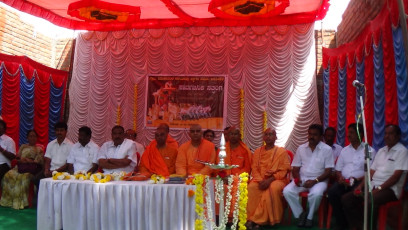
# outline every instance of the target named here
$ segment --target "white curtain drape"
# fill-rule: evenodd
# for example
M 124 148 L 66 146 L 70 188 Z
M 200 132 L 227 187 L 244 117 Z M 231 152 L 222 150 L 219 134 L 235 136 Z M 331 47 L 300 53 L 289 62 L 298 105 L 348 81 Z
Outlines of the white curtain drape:
M 267 110 L 268 126 L 276 129 L 278 138 L 276 144 L 295 152 L 297 146 L 307 141 L 307 127 L 313 123 L 320 123 L 315 78 L 315 68 L 316 64 L 313 24 L 301 24 L 292 26 L 223 27 L 168 28 L 164 29 L 142 29 L 112 32 L 90 32 L 82 34 L 78 37 L 77 42 L 72 79 L 69 91 L 71 100 L 70 107 L 68 137 L 76 142 L 78 127 L 85 125 L 91 127 L 93 132 L 93 140 L 100 145 L 110 139 L 111 128 L 117 121 L 117 109 L 119 104 L 121 112 L 120 121 L 125 129 L 137 127 L 138 141 L 146 145 L 154 138 L 154 129 L 145 128 L 144 123 L 146 104 L 147 78 L 148 74 L 197 75 L 225 75 L 228 80 L 226 122 L 225 126 L 240 126 L 240 89 L 243 88 L 245 93 L 244 122 L 244 142 L 253 150 L 262 145 L 263 112 Z M 187 130 L 171 130 L 170 134 L 181 144 L 189 139 Z M 137 113 L 135 116 L 135 87 L 137 83 Z M 217 134 L 217 144 L 220 138 Z

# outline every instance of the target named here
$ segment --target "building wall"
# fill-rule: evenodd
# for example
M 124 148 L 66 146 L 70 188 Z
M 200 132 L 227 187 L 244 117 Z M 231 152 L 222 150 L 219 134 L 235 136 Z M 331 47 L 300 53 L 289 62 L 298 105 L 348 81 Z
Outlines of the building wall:
M 66 39 L 60 39 L 52 38 L 36 32 L 34 27 L 22 21 L 17 13 L 11 11 L 4 7 L 0 6 L 0 53 L 11 55 L 26 56 L 46 66 L 57 69 L 68 71 L 71 57 L 73 40 L 72 38 Z
M 339 25 L 337 29 L 337 46 L 353 41 L 360 33 L 364 29 L 368 22 L 375 18 L 382 8 L 386 0 L 350 0 L 349 4 L 342 17 L 342 21 Z
M 323 110 L 324 106 L 323 95 L 324 88 L 323 83 L 323 70 L 322 63 L 323 59 L 322 54 L 322 49 L 323 47 L 328 48 L 335 48 L 336 46 L 336 40 L 337 36 L 335 31 L 333 30 L 315 30 L 315 37 L 316 59 L 316 77 L 318 97 L 318 100 L 320 116 L 321 121 L 323 122 Z

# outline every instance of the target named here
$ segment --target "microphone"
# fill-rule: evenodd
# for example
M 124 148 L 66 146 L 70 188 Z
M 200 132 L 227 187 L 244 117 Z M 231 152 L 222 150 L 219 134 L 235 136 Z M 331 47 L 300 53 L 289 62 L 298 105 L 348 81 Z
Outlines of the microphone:
M 357 88 L 362 87 L 362 88 L 366 86 L 364 84 L 359 82 L 358 80 L 354 80 L 352 84 L 353 86 Z

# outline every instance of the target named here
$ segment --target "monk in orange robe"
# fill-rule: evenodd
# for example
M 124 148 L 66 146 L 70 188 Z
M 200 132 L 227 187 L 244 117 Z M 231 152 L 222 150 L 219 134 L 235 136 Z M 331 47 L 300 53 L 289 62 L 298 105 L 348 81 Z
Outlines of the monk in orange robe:
M 235 127 L 231 127 L 228 131 L 229 138 L 229 142 L 226 143 L 226 157 L 224 160 L 225 164 L 232 165 L 238 165 L 239 167 L 228 170 L 225 170 L 227 175 L 238 175 L 244 172 L 250 173 L 251 169 L 251 162 L 252 154 L 246 144 L 241 141 L 241 137 L 240 130 Z
M 215 163 L 216 159 L 215 147 L 214 144 L 202 138 L 202 131 L 201 126 L 197 124 L 190 125 L 189 135 L 191 140 L 181 145 L 178 150 L 178 154 L 176 162 L 176 174 L 184 177 L 189 175 L 196 174 L 211 175 L 212 169 L 208 166 L 202 163 L 204 162 L 211 163 Z
M 265 141 L 265 145 L 255 150 L 252 160 L 252 179 L 248 186 L 248 202 L 247 211 L 248 221 L 247 226 L 251 229 L 259 229 L 260 225 L 274 225 L 281 222 L 283 215 L 283 206 L 282 202 L 283 196 L 282 192 L 284 188 L 288 183 L 287 175 L 291 168 L 289 159 L 286 149 L 276 146 L 275 147 L 276 135 L 275 130 L 269 129 L 264 131 L 263 141 Z
M 230 165 L 238 165 L 238 167 L 220 172 L 219 175 L 227 176 L 232 175 L 239 175 L 245 172 L 250 173 L 251 169 L 251 162 L 252 154 L 248 147 L 241 140 L 241 134 L 239 129 L 233 126 L 234 127 L 229 127 L 227 135 L 229 136 L 229 140 L 226 144 L 226 156 L 224 159 L 225 164 Z M 231 221 L 232 220 L 236 197 L 235 199 L 235 195 L 237 191 L 237 187 L 233 187 L 231 194 L 233 198 L 232 198 L 230 206 L 230 211 L 229 215 Z M 224 190 L 225 194 L 224 201 L 226 202 L 227 198 L 226 196 L 227 191 L 227 186 L 228 185 L 224 184 Z M 219 204 L 215 204 L 216 210 L 216 214 L 219 215 Z M 225 184 L 227 181 L 225 178 Z M 219 162 L 219 159 L 216 160 Z
M 139 172 L 136 176 L 131 179 L 136 180 L 145 180 L 150 179 L 151 175 L 154 174 L 163 176 L 167 177 L 176 172 L 175 168 L 175 164 L 177 157 L 178 150 L 175 147 L 175 143 L 178 145 L 176 141 L 172 141 L 175 139 L 169 139 L 169 128 L 167 124 L 162 124 L 157 127 L 155 134 L 155 138 L 146 148 L 143 154 L 141 159 L 141 163 L 139 166 Z

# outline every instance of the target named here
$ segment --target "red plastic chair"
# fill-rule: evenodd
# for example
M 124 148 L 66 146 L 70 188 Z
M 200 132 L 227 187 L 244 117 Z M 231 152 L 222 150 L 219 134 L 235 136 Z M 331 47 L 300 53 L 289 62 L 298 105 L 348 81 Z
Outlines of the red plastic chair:
M 408 193 L 407 191 L 403 191 L 400 196 L 399 200 L 386 203 L 386 204 L 380 206 L 378 212 L 378 230 L 384 230 L 386 229 L 387 219 L 388 210 L 391 208 L 395 207 L 399 210 L 397 211 L 398 215 L 398 219 L 397 228 L 398 230 L 402 230 L 402 226 L 403 202 L 403 198 L 408 197 Z M 404 185 L 406 185 L 408 181 L 408 177 L 407 175 L 405 181 Z

